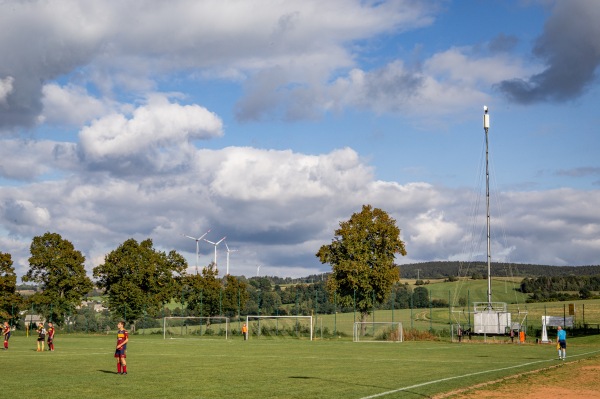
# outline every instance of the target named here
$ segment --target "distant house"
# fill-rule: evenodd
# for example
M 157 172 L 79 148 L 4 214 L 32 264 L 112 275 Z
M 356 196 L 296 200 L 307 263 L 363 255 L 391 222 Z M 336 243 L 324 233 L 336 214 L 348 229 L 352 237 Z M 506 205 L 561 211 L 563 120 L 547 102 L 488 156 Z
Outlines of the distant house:
M 102 304 L 95 301 L 82 301 L 82 303 L 76 309 L 80 309 L 84 307 L 92 307 L 95 312 L 101 312 L 105 310 L 107 310 L 107 308 L 102 305 Z
M 30 329 L 30 326 L 37 326 L 40 322 L 44 323 L 45 321 L 44 317 L 40 315 L 23 315 L 23 321 L 26 329 Z

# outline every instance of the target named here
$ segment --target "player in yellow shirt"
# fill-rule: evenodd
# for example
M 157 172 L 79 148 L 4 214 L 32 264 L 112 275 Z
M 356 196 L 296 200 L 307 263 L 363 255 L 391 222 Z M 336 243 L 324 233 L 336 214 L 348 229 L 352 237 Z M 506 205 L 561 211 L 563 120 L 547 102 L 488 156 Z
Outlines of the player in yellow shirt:
M 40 351 L 44 351 L 45 343 L 46 330 L 42 322 L 41 321 L 38 325 L 37 331 L 38 335 L 37 342 L 37 351 L 40 352 Z

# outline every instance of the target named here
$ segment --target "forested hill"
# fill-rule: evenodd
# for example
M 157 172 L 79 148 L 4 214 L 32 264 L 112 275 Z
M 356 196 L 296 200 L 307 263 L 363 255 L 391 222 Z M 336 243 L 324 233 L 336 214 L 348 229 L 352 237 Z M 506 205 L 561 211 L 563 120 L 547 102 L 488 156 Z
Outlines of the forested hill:
M 454 261 L 439 261 L 437 262 L 427 262 L 412 264 L 400 265 L 400 271 L 401 279 L 427 279 L 455 277 L 471 277 L 474 275 L 485 278 L 487 277 L 487 264 L 479 262 L 474 263 L 470 263 Z M 532 277 L 546 276 L 550 277 L 557 276 L 591 276 L 600 275 L 600 265 L 590 266 L 557 266 L 526 264 L 505 263 L 491 263 L 491 273 L 493 277 Z

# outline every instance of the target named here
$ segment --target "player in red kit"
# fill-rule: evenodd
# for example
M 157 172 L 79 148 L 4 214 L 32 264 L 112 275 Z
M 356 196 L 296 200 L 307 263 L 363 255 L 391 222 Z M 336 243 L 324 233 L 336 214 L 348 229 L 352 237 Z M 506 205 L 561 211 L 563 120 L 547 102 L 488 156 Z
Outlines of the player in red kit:
M 8 322 L 5 321 L 4 324 L 3 328 L 4 344 L 4 349 L 7 350 L 8 348 L 8 343 L 11 333 L 11 328 Z
M 128 341 L 128 332 L 124 328 L 124 322 L 120 321 L 117 326 L 118 327 L 117 336 L 117 342 L 116 349 L 114 357 L 118 359 L 117 368 L 117 374 L 125 375 L 127 374 L 126 357 L 126 345 Z
M 50 351 L 54 351 L 54 346 L 53 342 L 55 331 L 54 327 L 52 322 L 49 322 L 48 325 L 47 334 L 47 338 L 48 350 Z

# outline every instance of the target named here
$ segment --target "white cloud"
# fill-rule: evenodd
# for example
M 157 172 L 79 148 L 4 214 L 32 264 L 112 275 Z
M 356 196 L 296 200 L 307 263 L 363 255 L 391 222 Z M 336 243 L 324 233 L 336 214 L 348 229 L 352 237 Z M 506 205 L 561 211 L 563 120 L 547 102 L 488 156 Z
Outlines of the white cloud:
M 74 144 L 68 143 L 59 143 L 51 141 L 17 140 L 4 139 L 0 148 L 0 177 L 15 180 L 33 180 L 45 174 L 50 175 L 56 172 L 61 173 L 65 170 L 69 170 L 78 163 Z
M 11 94 L 14 89 L 13 85 L 14 79 L 12 76 L 7 76 L 7 77 L 0 79 L 0 105 L 8 103 L 7 102 L 7 98 L 9 94 Z
M 102 117 L 94 121 L 88 126 L 83 128 L 80 133 L 80 148 L 83 156 L 89 164 L 119 161 L 124 165 L 135 164 L 140 161 L 137 157 L 141 158 L 143 162 L 148 162 L 160 169 L 171 163 L 177 163 L 181 153 L 190 150 L 190 141 L 198 139 L 206 139 L 222 136 L 222 121 L 217 115 L 198 105 L 183 105 L 172 103 L 160 96 L 150 97 L 149 103 L 134 110 L 130 118 L 122 114 L 113 114 Z
M 55 83 L 51 83 L 44 86 L 42 90 L 43 96 L 43 113 L 39 122 L 62 125 L 66 125 L 81 126 L 96 118 L 109 113 L 115 105 L 107 103 L 109 101 L 99 99 L 90 95 L 83 87 L 74 85 L 60 86 Z
M 49 210 L 44 207 L 36 206 L 33 202 L 26 200 L 19 200 L 15 199 L 6 201 L 1 207 L 4 219 L 9 221 L 11 224 L 20 225 L 25 225 L 40 228 L 45 228 L 49 226 L 51 218 Z

